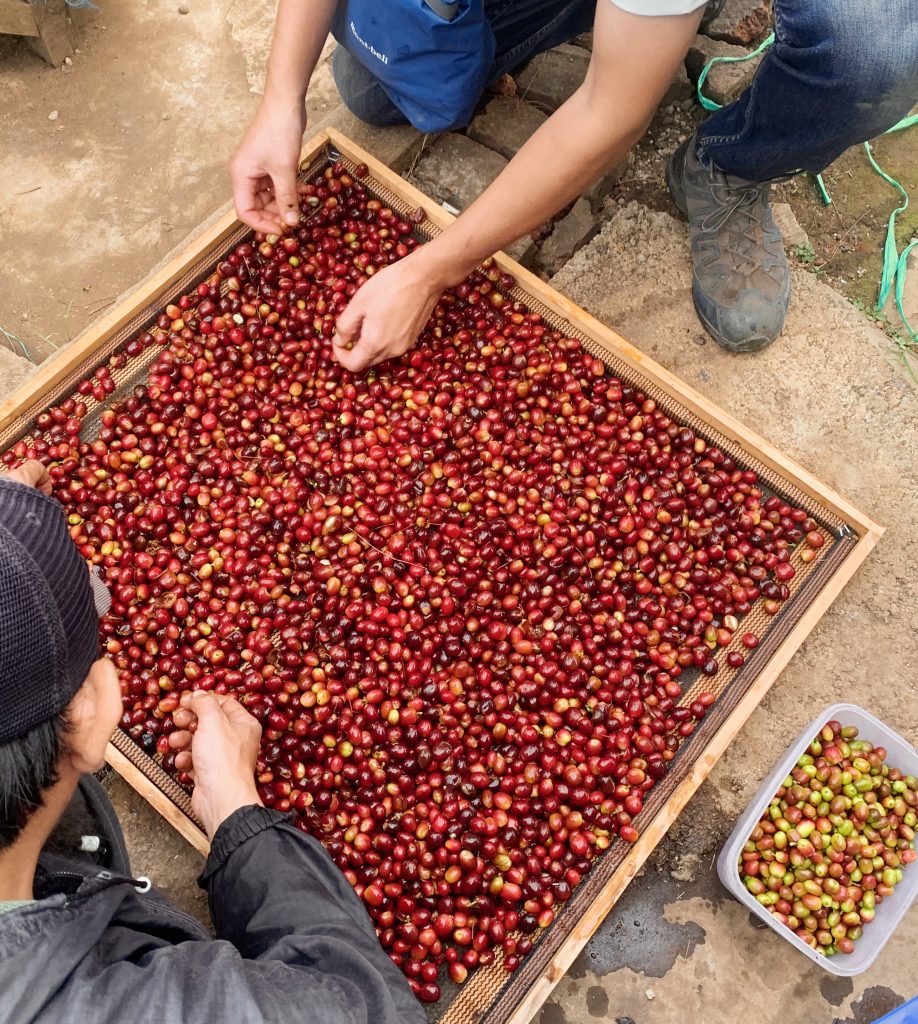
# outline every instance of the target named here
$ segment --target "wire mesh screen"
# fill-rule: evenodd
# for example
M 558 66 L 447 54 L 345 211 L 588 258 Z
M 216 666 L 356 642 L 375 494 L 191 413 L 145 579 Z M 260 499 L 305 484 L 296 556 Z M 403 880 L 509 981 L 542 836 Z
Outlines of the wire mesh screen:
M 702 690 L 712 691 L 717 699 L 692 736 L 682 743 L 665 777 L 653 788 L 635 824 L 643 830 L 662 811 L 695 762 L 857 542 L 858 538 L 839 516 L 687 408 L 677 397 L 643 376 L 596 339 L 585 334 L 519 286 L 511 294 L 543 317 L 545 323 L 569 337 L 577 338 L 621 380 L 641 390 L 672 418 L 727 454 L 743 469 L 755 470 L 764 489 L 807 512 L 826 539 L 813 561 L 806 563 L 796 553 L 791 561 L 797 573 L 789 584 L 791 595 L 776 616 L 765 613 L 760 599 L 743 619 L 743 630 L 757 632 L 762 641 L 738 669 L 726 664 L 727 653 L 740 649 L 740 630 L 729 647 L 718 650 L 720 669 L 714 678 L 686 673 L 682 703 L 691 703 Z M 497 948 L 493 964 L 476 970 L 461 988 L 445 981 L 441 1000 L 428 1009 L 430 1019 L 445 1024 L 504 1024 L 546 969 L 581 917 L 620 869 L 629 847 L 619 839 L 603 852 L 551 925 L 543 931 L 516 972 L 508 976 Z M 207 278 L 219 261 L 252 233 L 242 224 L 200 253 L 189 270 L 162 287 L 145 308 L 109 337 L 52 389 L 21 409 L 17 417 L 0 429 L 0 450 L 8 449 L 32 429 L 35 415 L 73 394 L 78 384 L 122 348 L 129 339 L 150 327 L 165 304 Z M 100 411 L 146 380 L 149 363 L 157 357 L 154 345 L 111 371 L 118 388 L 101 405 L 90 396 L 81 396 L 88 408 L 82 439 L 91 440 L 98 428 Z M 196 824 L 188 793 L 123 731 L 112 742 L 181 812 Z M 370 174 L 362 180 L 370 193 L 406 218 L 412 211 L 409 202 Z M 352 171 L 355 163 L 329 147 L 301 170 L 306 180 L 339 159 Z M 417 228 L 417 235 L 424 241 L 439 233 L 439 227 L 426 215 Z

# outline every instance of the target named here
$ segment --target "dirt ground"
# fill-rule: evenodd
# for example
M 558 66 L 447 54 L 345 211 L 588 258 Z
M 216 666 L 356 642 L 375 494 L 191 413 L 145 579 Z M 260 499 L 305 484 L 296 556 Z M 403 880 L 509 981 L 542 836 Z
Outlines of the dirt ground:
M 834 204 L 826 209 L 807 178 L 780 186 L 778 198 L 790 203 L 810 242 L 796 256 L 795 297 L 785 337 L 760 356 L 732 358 L 707 339 L 692 312 L 684 229 L 662 187 L 662 162 L 700 115 L 696 109 L 662 109 L 605 209 L 604 229 L 554 280 L 561 289 L 699 390 L 723 405 L 887 526 L 884 540 L 809 639 L 532 1024 L 670 1024 L 679 1021 L 868 1024 L 918 991 L 911 959 L 918 940 L 918 907 L 913 909 L 872 970 L 857 979 L 832 979 L 776 938 L 760 930 L 718 884 L 711 862 L 733 823 L 788 740 L 820 709 L 841 698 L 866 706 L 914 741 L 918 738 L 918 547 L 913 514 L 918 504 L 918 395 L 887 337 L 848 301 L 872 308 L 887 215 L 897 201 L 893 190 L 871 171 L 861 149 L 845 154 L 825 176 Z M 73 338 L 230 197 L 225 164 L 258 100 L 271 17 L 269 7 L 238 0 L 185 0 L 190 13 L 180 15 L 178 0 L 125 4 L 99 0 L 103 11 L 78 22 L 79 50 L 68 67 L 50 70 L 18 39 L 0 36 L 0 233 L 4 260 L 0 282 L 0 395 L 38 363 Z M 185 908 L 206 920 L 206 905 L 194 882 L 202 859 L 116 776 L 106 780 L 125 829 L 136 873 L 147 874 Z M 879 141 L 875 149 L 880 163 L 918 197 L 918 129 Z M 346 125 L 325 65 L 310 97 L 310 117 Z M 902 239 L 918 227 L 918 211 L 900 219 Z M 391 134 L 363 140 L 369 149 L 391 145 Z
M 874 311 L 882 268 L 884 243 L 890 214 L 902 201 L 901 195 L 872 168 L 862 145 L 848 150 L 822 174 L 832 204 L 825 205 L 814 177 L 803 174 L 774 188 L 774 202 L 788 203 L 808 240 L 790 250 L 796 262 L 845 296 L 874 319 L 891 335 L 892 342 L 906 335 L 891 308 L 877 318 Z M 662 184 L 664 163 L 674 148 L 705 118 L 698 104 L 675 104 L 659 111 L 647 135 L 633 151 L 630 169 L 617 186 L 610 199 L 620 206 L 635 199 L 651 209 L 673 212 L 672 202 Z M 900 182 L 912 198 L 918 193 L 918 127 L 875 139 L 871 144 L 875 160 L 886 173 Z M 896 238 L 900 251 L 918 232 L 918 205 L 913 201 L 896 219 Z

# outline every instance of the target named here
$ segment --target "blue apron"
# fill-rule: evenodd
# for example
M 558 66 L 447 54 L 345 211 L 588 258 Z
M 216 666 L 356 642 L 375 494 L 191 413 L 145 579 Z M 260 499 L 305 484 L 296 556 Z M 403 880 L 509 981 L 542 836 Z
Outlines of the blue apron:
M 467 124 L 488 81 L 495 54 L 495 39 L 484 13 L 484 0 L 457 0 L 453 3 L 435 0 L 375 0 L 341 0 L 331 29 L 334 36 L 379 82 L 384 91 L 415 128 L 422 132 L 440 132 Z

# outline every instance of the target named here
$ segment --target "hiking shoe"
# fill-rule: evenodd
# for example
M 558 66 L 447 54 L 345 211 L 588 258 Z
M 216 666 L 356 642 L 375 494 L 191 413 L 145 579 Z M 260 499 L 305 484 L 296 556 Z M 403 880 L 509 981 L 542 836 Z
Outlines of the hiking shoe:
M 666 167 L 666 181 L 677 207 L 687 216 L 693 267 L 693 296 L 695 309 L 706 330 L 723 347 L 734 352 L 752 352 L 762 349 L 776 339 L 783 327 L 790 299 L 790 277 L 781 234 L 776 225 L 769 206 L 770 183 L 753 183 L 726 174 L 713 165 L 705 168 L 696 155 L 694 135 L 673 154 Z

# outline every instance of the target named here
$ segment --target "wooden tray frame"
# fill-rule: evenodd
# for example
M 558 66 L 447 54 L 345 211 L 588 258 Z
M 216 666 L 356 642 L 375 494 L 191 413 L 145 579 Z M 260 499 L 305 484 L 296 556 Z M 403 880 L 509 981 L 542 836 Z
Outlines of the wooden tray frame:
M 851 543 L 808 607 L 762 665 L 752 685 L 707 740 L 706 744 L 666 803 L 645 826 L 638 841 L 629 848 L 620 865 L 564 939 L 540 974 L 499 1013 L 491 1014 L 502 993 L 483 1009 L 451 1005 L 440 1019 L 445 1024 L 481 1021 L 485 1024 L 528 1024 L 699 786 L 796 651 L 883 534 L 883 529 L 847 500 L 716 405 L 503 253 L 496 255 L 497 266 L 513 275 L 522 289 L 587 336 L 604 352 L 630 367 L 701 420 L 742 447 L 745 452 L 786 479 L 837 517 L 850 532 Z M 0 430 L 33 410 L 82 364 L 153 302 L 165 301 L 174 283 L 242 228 L 232 209 L 186 244 L 182 251 L 64 350 L 46 364 L 16 392 L 0 403 Z M 428 222 L 442 231 L 456 219 L 379 161 L 334 130 L 329 128 L 315 135 L 303 148 L 300 166 L 308 166 L 330 149 L 355 163 L 365 163 L 375 179 L 410 206 L 424 208 Z M 111 742 L 106 755 L 109 764 L 203 855 L 209 850 L 207 839 L 197 822 L 166 795 L 164 779 L 157 785 Z M 478 971 L 465 986 L 474 1001 Z

